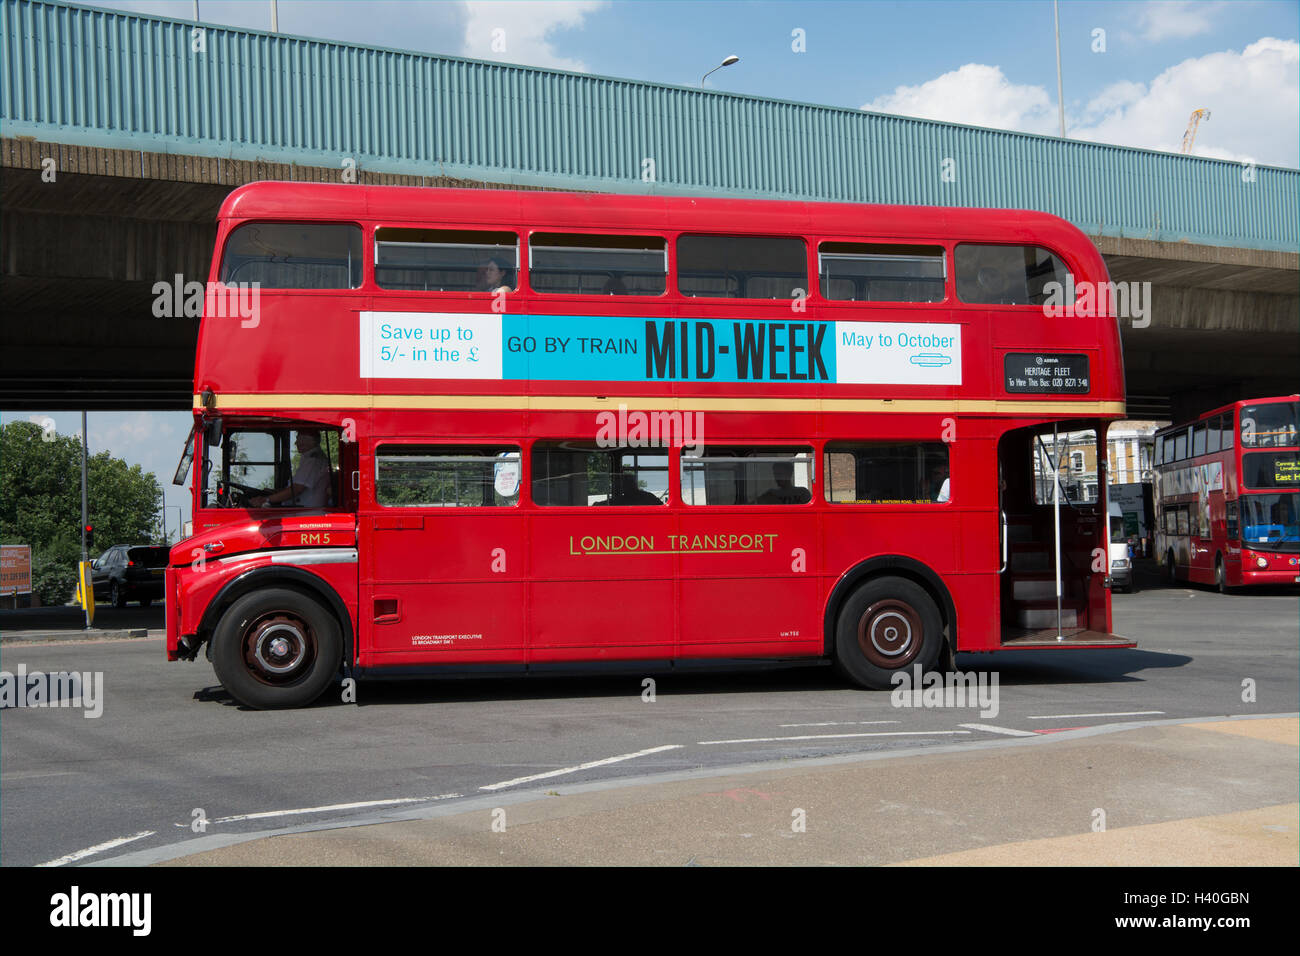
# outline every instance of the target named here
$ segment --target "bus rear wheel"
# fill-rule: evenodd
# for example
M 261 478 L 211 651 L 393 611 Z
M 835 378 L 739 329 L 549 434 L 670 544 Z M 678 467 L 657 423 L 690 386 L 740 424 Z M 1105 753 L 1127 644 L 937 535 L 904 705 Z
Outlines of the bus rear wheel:
M 317 699 L 331 683 L 342 663 L 342 637 L 340 625 L 332 613 L 307 595 L 289 588 L 270 588 L 243 595 L 223 614 L 213 636 L 211 661 L 222 686 L 239 702 L 254 709 L 273 709 L 303 707 Z
M 1220 594 L 1229 594 L 1231 590 L 1226 581 L 1226 574 L 1221 554 L 1216 556 L 1215 571 L 1215 578 L 1217 589 Z
M 1171 549 L 1167 555 L 1166 566 L 1167 582 L 1169 586 L 1176 586 L 1178 582 L 1174 554 Z
M 860 686 L 875 689 L 890 689 L 893 685 L 891 679 L 895 673 L 920 666 L 923 673 L 933 669 L 941 654 L 945 642 L 940 612 L 928 593 L 915 582 L 899 577 L 881 577 L 867 582 L 850 595 L 841 609 L 836 626 L 836 665 L 840 672 Z

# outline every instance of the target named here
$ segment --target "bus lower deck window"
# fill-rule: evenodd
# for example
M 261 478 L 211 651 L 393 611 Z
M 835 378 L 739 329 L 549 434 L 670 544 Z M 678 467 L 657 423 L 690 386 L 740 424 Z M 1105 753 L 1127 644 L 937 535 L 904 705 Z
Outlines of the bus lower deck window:
M 582 441 L 547 441 L 534 444 L 531 455 L 533 502 L 542 506 L 662 507 L 666 505 L 668 494 L 668 454 L 629 448 L 609 448 Z
M 519 504 L 521 450 L 516 446 L 423 445 L 381 445 L 376 452 L 376 501 L 381 505 L 391 507 L 457 508 L 470 507 L 505 507 Z
M 951 499 L 952 489 L 949 474 L 949 447 L 945 442 L 828 443 L 825 453 L 826 499 L 831 504 L 910 504 L 945 503 Z
M 801 505 L 811 502 L 814 479 L 814 459 L 812 449 L 804 447 L 740 446 L 709 446 L 699 455 L 683 455 L 681 459 L 681 492 L 683 502 L 688 505 Z

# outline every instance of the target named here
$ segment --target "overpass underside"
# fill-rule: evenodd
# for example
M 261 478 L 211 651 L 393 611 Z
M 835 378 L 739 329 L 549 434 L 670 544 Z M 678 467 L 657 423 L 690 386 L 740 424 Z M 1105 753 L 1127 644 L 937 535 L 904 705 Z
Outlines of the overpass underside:
M 4 333 L 0 361 L 0 408 L 8 410 L 188 410 L 198 319 L 153 316 L 154 283 L 206 279 L 214 238 L 216 213 L 225 196 L 238 185 L 263 179 L 340 182 L 340 170 L 4 139 L 0 143 L 0 236 L 5 256 L 0 301 Z M 1103 237 L 1096 239 L 1116 282 L 1151 282 L 1150 325 L 1122 324 L 1131 417 L 1180 417 L 1237 398 L 1297 391 L 1300 365 L 1300 254 Z M 503 188 L 505 184 L 440 177 L 358 173 L 366 183 Z

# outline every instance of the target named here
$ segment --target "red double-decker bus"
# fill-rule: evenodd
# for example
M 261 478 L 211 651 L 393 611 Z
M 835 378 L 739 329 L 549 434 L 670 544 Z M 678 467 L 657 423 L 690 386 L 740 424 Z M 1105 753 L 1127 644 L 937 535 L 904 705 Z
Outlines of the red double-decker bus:
M 1060 448 L 1090 445 L 1103 463 L 1106 425 L 1125 410 L 1118 325 L 1110 309 L 1055 318 L 1048 305 L 1108 280 L 1102 257 L 1082 233 L 1059 218 L 1032 212 L 534 192 L 260 183 L 234 191 L 222 207 L 196 361 L 193 431 L 179 480 L 193 460 L 194 536 L 175 546 L 167 579 L 168 659 L 207 657 L 230 694 L 252 707 L 300 706 L 345 677 L 579 670 L 597 665 L 653 670 L 721 662 L 832 662 L 860 686 L 889 687 L 896 673 L 952 665 L 955 651 L 1133 646 L 1110 632 L 1105 498 L 1063 488 Z
M 1300 583 L 1300 470 L 1297 431 L 1300 394 L 1235 402 L 1206 412 L 1194 421 L 1159 430 L 1155 436 L 1154 501 L 1156 516 L 1155 553 L 1160 556 L 1171 584 L 1181 580 L 1216 585 L 1221 592 L 1240 586 Z

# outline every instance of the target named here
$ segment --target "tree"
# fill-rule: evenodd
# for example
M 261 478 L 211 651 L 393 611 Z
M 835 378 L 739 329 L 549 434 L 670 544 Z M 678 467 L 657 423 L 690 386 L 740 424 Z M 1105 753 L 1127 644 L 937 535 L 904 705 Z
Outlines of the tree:
M 76 586 L 76 564 L 80 556 L 80 441 L 76 438 L 46 433 L 32 422 L 14 421 L 0 428 L 0 541 L 27 544 L 32 546 L 33 584 L 43 603 L 63 604 Z M 91 558 L 116 544 L 148 544 L 157 530 L 157 514 L 162 502 L 162 490 L 154 475 L 102 452 L 88 459 L 88 491 L 89 523 L 94 526 L 96 542 Z

